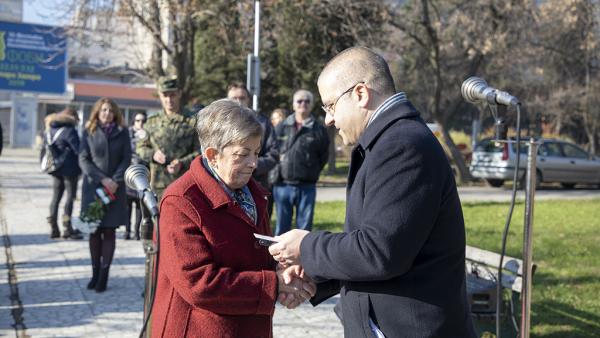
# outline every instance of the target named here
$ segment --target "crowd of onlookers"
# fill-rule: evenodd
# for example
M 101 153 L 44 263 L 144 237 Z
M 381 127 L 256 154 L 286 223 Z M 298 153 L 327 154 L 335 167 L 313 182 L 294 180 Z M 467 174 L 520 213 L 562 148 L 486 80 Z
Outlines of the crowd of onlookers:
M 158 81 L 158 94 L 163 108 L 162 112 L 149 116 L 143 113 L 136 113 L 129 127 L 116 102 L 108 98 L 102 98 L 94 104 L 89 118 L 78 132 L 80 124 L 78 112 L 70 108 L 48 115 L 45 120 L 43 153 L 53 146 L 53 157 L 58 166 L 51 173 L 53 192 L 49 214 L 50 238 L 81 239 L 85 233 L 89 233 L 89 244 L 92 266 L 92 277 L 87 287 L 101 293 L 106 289 L 109 271 L 116 245 L 116 229 L 121 226 L 125 227 L 124 240 L 140 239 L 140 229 L 144 208 L 140 203 L 137 192 L 125 186 L 123 173 L 132 164 L 144 164 L 150 171 L 150 185 L 160 200 L 165 189 L 188 170 L 192 161 L 201 154 L 201 146 L 196 130 L 197 114 L 202 114 L 202 110 L 188 109 L 181 104 L 181 91 L 176 77 L 164 77 Z M 316 197 L 316 183 L 328 157 L 329 141 L 325 125 L 312 114 L 314 99 L 312 92 L 299 90 L 293 95 L 293 110 L 290 114 L 284 109 L 275 109 L 269 117 L 254 113 L 262 128 L 261 145 L 253 177 L 269 194 L 269 217 L 275 212 L 275 235 L 290 230 L 292 223 L 292 215 L 296 214 L 296 226 L 301 229 L 311 230 Z M 226 97 L 246 108 L 250 105 L 250 94 L 243 83 L 233 83 L 227 88 Z M 81 198 L 81 210 L 73 216 L 73 206 L 80 177 L 82 179 Z M 96 221 L 96 228 L 80 230 L 77 225 L 84 222 L 73 222 L 73 218 Z M 66 199 L 60 220 L 63 230 L 59 230 L 59 204 L 66 191 Z

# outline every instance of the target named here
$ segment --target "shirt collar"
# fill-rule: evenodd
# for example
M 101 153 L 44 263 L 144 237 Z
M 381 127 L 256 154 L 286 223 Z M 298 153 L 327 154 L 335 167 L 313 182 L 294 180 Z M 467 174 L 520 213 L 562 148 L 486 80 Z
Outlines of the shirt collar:
M 397 105 L 407 102 L 407 97 L 405 92 L 399 92 L 387 98 L 375 111 L 371 116 L 367 124 L 367 127 L 379 116 L 385 112 L 392 109 Z

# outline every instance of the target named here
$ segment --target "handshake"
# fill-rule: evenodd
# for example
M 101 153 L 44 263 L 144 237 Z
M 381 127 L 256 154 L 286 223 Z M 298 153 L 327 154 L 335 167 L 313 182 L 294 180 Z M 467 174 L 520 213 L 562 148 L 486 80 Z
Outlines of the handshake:
M 278 263 L 277 271 L 279 290 L 278 301 L 289 309 L 293 309 L 308 299 L 314 296 L 316 292 L 316 285 L 309 277 L 304 274 L 304 270 L 300 264 L 300 244 L 302 240 L 309 232 L 305 230 L 294 229 L 279 236 L 275 237 L 273 243 L 269 245 L 269 252 Z
M 279 292 L 277 300 L 284 306 L 289 309 L 294 309 L 308 299 L 314 296 L 316 291 L 316 284 L 307 276 L 305 276 L 301 266 L 296 265 L 285 267 L 279 263 L 276 270 L 278 281 L 278 292 Z

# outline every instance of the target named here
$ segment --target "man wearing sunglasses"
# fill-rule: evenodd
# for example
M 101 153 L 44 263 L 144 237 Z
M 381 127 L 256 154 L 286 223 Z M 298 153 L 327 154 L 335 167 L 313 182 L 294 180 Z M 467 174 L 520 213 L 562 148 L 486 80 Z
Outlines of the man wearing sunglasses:
M 337 54 L 325 67 L 318 78 L 318 86 L 327 116 L 325 122 L 338 128 L 345 144 L 354 145 L 349 170 L 345 226 L 342 233 L 291 231 L 278 237 L 279 242 L 269 247 L 270 253 L 282 264 L 302 264 L 305 275 L 318 283 L 317 295 L 310 301 L 315 305 L 339 292 L 345 337 L 475 337 L 466 295 L 465 268 L 465 231 L 460 202 L 451 168 L 441 146 L 403 92 L 397 92 L 388 65 L 381 56 L 364 47 L 354 47 Z
M 315 202 L 316 198 L 316 183 L 319 178 L 320 173 L 328 159 L 329 138 L 325 127 L 311 112 L 314 100 L 312 93 L 306 90 L 298 90 L 293 97 L 293 108 L 294 112 L 276 127 L 276 133 L 279 143 L 280 163 L 278 167 L 278 177 L 274 183 L 273 192 L 276 214 L 276 235 L 287 232 L 291 227 L 293 212 L 296 208 L 296 228 L 310 231 L 312 227 Z

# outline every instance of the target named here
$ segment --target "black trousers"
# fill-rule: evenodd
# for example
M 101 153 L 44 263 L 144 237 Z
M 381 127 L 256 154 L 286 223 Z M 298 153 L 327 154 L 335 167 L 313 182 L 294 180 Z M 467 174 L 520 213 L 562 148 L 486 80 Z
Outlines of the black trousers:
M 78 180 L 78 176 L 57 176 L 51 175 L 53 184 L 53 194 L 52 199 L 50 205 L 50 218 L 53 222 L 57 222 L 59 204 L 66 189 L 67 194 L 64 209 L 63 215 L 69 216 L 69 219 L 72 214 L 74 200 L 76 195 Z
M 136 197 L 127 196 L 127 205 L 128 203 L 129 216 L 125 225 L 126 229 L 125 228 L 126 233 L 131 233 L 131 214 L 133 210 L 133 206 L 135 205 L 135 217 L 134 230 L 136 235 L 139 234 L 142 215 L 141 212 L 139 199 Z

